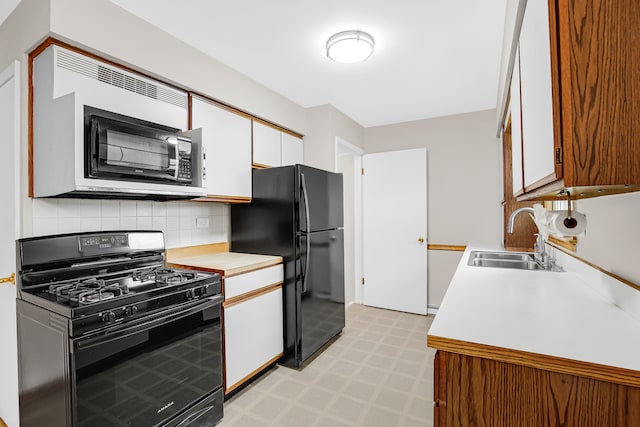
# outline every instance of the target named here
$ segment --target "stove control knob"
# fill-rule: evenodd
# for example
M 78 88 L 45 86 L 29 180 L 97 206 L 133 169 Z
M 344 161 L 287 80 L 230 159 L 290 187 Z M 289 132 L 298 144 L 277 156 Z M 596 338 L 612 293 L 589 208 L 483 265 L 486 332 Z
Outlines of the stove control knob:
M 195 290 L 193 289 L 188 289 L 186 293 L 186 298 L 189 300 L 194 299 L 196 297 Z
M 102 313 L 101 320 L 105 323 L 109 323 L 114 322 L 116 318 L 116 314 L 113 312 L 109 312 L 107 313 Z
M 125 308 L 125 313 L 126 315 L 131 317 L 135 315 L 138 311 L 138 310 L 137 306 L 133 305 L 132 305 Z

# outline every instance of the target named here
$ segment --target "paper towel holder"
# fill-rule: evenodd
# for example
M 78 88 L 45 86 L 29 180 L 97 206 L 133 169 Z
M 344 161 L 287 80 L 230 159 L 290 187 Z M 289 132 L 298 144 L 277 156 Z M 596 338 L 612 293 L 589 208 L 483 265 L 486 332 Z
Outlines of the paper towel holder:
M 568 229 L 572 229 L 577 227 L 578 223 L 576 219 L 572 217 L 572 207 L 571 202 L 572 204 L 570 191 L 566 191 L 568 204 L 567 205 L 568 207 L 567 218 L 565 218 L 563 222 L 564 226 L 568 228 Z

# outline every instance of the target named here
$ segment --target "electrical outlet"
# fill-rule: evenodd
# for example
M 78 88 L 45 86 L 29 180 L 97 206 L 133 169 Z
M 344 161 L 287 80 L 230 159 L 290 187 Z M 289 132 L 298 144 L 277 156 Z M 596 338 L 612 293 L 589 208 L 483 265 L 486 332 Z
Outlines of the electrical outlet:
M 207 217 L 197 217 L 196 220 L 196 228 L 201 229 L 205 228 L 209 228 L 210 224 L 209 218 Z

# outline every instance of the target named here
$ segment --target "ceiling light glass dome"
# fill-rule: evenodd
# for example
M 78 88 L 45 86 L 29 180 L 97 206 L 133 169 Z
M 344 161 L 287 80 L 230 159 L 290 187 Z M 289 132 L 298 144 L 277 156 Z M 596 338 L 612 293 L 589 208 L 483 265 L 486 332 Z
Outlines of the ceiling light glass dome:
M 326 46 L 326 51 L 327 57 L 336 62 L 343 63 L 355 63 L 365 61 L 373 52 L 375 43 L 373 37 L 366 32 L 354 30 L 345 31 L 335 34 L 328 39 Z

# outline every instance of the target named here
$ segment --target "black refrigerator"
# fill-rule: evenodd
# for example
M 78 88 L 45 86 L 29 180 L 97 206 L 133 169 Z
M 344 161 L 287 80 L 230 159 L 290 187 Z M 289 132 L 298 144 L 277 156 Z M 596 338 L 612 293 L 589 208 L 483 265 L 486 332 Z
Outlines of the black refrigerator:
M 299 369 L 315 353 L 343 330 L 345 324 L 344 287 L 343 187 L 342 175 L 302 165 L 253 170 L 253 199 L 250 205 L 231 205 L 231 251 L 283 256 L 284 267 L 283 303 L 284 313 L 284 354 L 279 364 Z

